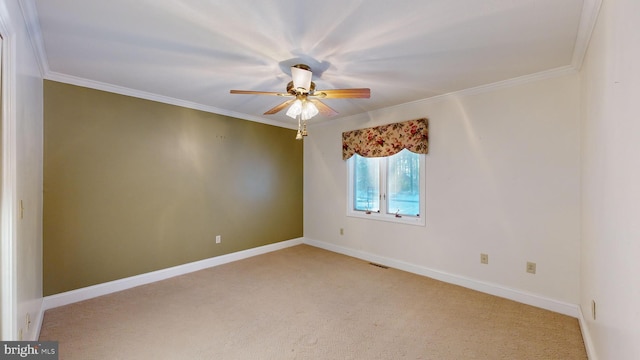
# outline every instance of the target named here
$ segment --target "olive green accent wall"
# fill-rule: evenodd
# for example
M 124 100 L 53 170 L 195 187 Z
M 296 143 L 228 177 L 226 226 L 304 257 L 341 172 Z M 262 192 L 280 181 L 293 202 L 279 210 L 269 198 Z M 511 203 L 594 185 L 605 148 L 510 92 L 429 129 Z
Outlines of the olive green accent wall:
M 303 236 L 303 147 L 292 130 L 121 95 L 50 81 L 44 81 L 44 164 L 43 283 L 45 296 Z M 220 244 L 215 243 L 215 235 L 223 236 Z

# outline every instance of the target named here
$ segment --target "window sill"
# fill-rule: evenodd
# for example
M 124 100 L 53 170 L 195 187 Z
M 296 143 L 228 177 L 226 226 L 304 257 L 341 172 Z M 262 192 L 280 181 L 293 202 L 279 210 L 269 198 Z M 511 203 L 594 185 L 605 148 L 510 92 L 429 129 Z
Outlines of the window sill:
M 377 221 L 381 221 L 397 223 L 418 226 L 425 226 L 427 221 L 422 217 L 417 217 L 402 215 L 404 216 L 399 217 L 389 214 L 383 214 L 375 212 L 367 213 L 363 211 L 348 211 L 347 214 L 348 217 L 352 217 L 365 219 Z

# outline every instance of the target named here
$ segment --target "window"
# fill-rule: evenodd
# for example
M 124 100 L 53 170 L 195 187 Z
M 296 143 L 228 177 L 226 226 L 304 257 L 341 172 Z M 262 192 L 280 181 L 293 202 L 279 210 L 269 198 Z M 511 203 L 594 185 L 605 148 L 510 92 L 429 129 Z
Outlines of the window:
M 420 225 L 425 225 L 425 194 L 425 156 L 428 152 L 429 146 L 428 118 L 407 121 L 349 131 L 342 133 L 342 156 L 348 165 L 348 204 L 347 215 L 350 216 Z
M 348 182 L 349 188 L 348 215 L 380 220 L 424 225 L 424 181 L 425 155 L 413 153 L 405 149 L 392 156 L 367 158 L 356 154 L 351 157 L 347 162 L 349 178 Z

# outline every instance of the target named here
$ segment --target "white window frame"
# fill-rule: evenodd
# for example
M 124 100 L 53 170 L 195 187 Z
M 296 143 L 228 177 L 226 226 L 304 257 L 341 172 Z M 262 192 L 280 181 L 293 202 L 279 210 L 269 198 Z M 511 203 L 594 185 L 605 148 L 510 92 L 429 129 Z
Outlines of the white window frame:
M 386 201 L 387 183 L 387 170 L 388 172 L 387 158 L 380 158 L 380 204 L 381 212 L 367 212 L 354 209 L 354 175 L 355 155 L 350 158 L 346 161 L 347 171 L 347 216 L 352 217 L 373 220 L 421 226 L 426 226 L 425 206 L 426 192 L 426 156 L 423 154 L 419 154 L 420 196 L 420 211 L 419 216 L 402 215 L 401 217 L 397 217 L 393 214 L 389 214 L 384 211 L 387 205 Z

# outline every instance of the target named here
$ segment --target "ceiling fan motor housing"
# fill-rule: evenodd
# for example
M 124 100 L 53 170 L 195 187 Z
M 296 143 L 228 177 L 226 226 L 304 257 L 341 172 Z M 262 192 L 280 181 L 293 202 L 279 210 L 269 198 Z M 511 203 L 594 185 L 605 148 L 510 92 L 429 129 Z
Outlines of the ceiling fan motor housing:
M 287 93 L 291 94 L 292 95 L 309 94 L 313 94 L 315 90 L 316 86 L 313 80 L 310 84 L 310 89 L 304 91 L 300 91 L 300 88 L 296 89 L 292 80 L 287 85 Z
M 304 64 L 295 64 L 297 65 L 293 65 L 292 67 L 308 71 L 311 71 L 311 69 L 308 65 Z

